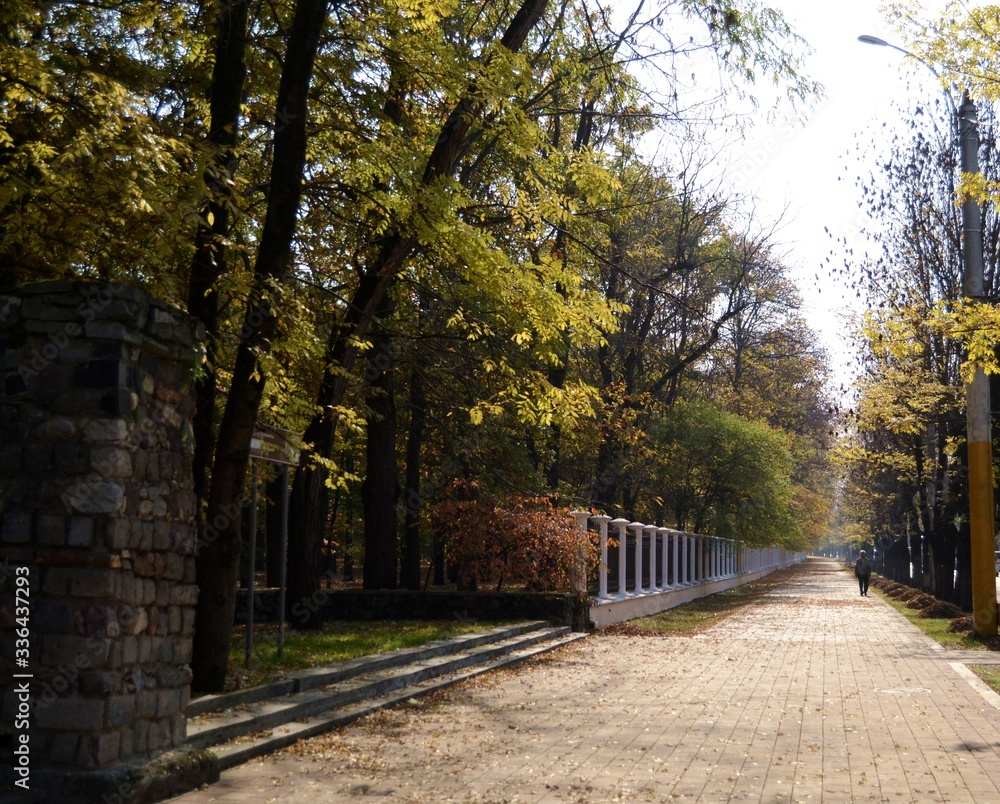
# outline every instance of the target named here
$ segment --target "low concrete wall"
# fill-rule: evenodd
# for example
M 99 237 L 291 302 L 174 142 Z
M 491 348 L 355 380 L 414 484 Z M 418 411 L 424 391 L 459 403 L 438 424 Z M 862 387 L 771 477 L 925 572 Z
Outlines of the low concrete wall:
M 758 580 L 781 568 L 776 566 L 746 574 L 660 592 L 651 592 L 644 594 L 606 601 L 590 606 L 590 619 L 597 628 L 645 616 L 650 616 L 694 600 L 741 586 Z

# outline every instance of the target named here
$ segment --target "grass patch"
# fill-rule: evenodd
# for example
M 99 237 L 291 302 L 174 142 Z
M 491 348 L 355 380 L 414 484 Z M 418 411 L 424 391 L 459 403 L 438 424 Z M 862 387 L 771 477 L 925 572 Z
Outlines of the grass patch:
M 925 634 L 944 646 L 948 647 L 972 650 L 988 650 L 989 646 L 981 640 L 964 633 L 951 633 L 947 630 L 953 618 L 921 618 L 918 610 L 907 608 L 905 603 L 890 596 L 873 586 L 869 589 L 892 606 Z
M 967 665 L 971 670 L 995 692 L 1000 692 L 1000 666 L 992 665 Z
M 776 571 L 758 581 L 688 602 L 654 615 L 604 627 L 596 631 L 600 635 L 656 636 L 692 636 L 703 632 L 722 620 L 750 605 L 775 588 L 787 585 L 787 577 L 797 571 L 794 567 Z
M 283 657 L 279 660 L 277 656 L 277 624 L 257 624 L 254 629 L 252 669 L 245 669 L 245 626 L 235 628 L 231 645 L 226 691 L 259 685 L 277 680 L 290 672 L 414 646 L 499 626 L 504 623 L 480 623 L 473 621 L 332 621 L 324 623 L 322 630 L 314 632 L 285 630 Z
M 907 607 L 904 602 L 897 599 L 874 587 L 875 593 L 892 606 L 924 633 L 945 647 L 982 651 L 997 651 L 997 638 L 981 639 L 966 633 L 954 633 L 947 630 L 952 622 L 952 618 L 921 618 L 918 611 Z M 966 665 L 993 690 L 1000 693 L 1000 667 L 993 665 Z

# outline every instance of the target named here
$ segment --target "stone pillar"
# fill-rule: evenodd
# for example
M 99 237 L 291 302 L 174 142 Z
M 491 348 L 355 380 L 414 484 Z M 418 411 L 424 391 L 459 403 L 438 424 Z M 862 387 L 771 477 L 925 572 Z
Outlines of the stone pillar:
M 192 385 L 199 362 L 199 330 L 185 314 L 129 287 L 56 280 L 0 293 L 0 550 L 5 580 L 0 611 L 4 634 L 0 659 L 4 678 L 29 675 L 31 768 L 34 776 L 105 769 L 127 759 L 140 763 L 184 743 L 197 586 L 195 582 L 196 502 L 192 484 Z M 10 577 L 16 570 L 30 586 L 30 655 L 16 653 L 10 628 L 13 595 Z M 0 732 L 11 736 L 19 697 L 8 688 L 3 696 Z

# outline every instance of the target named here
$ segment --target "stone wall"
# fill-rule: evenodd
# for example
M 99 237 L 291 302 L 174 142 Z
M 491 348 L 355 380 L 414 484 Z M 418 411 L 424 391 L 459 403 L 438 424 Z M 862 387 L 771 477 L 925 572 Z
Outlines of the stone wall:
M 5 585 L 0 612 L 4 636 L 0 663 L 4 681 L 16 674 L 31 674 L 30 744 L 32 768 L 100 769 L 122 760 L 149 758 L 185 742 L 185 709 L 189 695 L 191 646 L 197 595 L 194 558 L 196 501 L 192 489 L 192 383 L 198 363 L 199 333 L 186 315 L 129 287 L 58 281 L 26 286 L 0 295 L 0 581 Z M 30 586 L 30 657 L 27 667 L 15 665 L 11 580 L 15 572 L 26 573 Z M 10 743 L 19 698 L 9 687 L 3 696 L 0 729 Z

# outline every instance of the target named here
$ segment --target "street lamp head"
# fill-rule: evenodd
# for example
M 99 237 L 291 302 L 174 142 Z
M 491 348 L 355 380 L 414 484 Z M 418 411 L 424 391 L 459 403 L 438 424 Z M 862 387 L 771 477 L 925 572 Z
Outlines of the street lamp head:
M 861 35 L 856 38 L 861 43 L 890 48 L 918 62 L 928 69 L 939 81 L 941 78 L 937 70 L 928 62 L 920 56 L 909 51 L 904 48 L 878 37 L 870 35 Z M 954 101 L 948 96 L 949 104 L 954 108 Z

